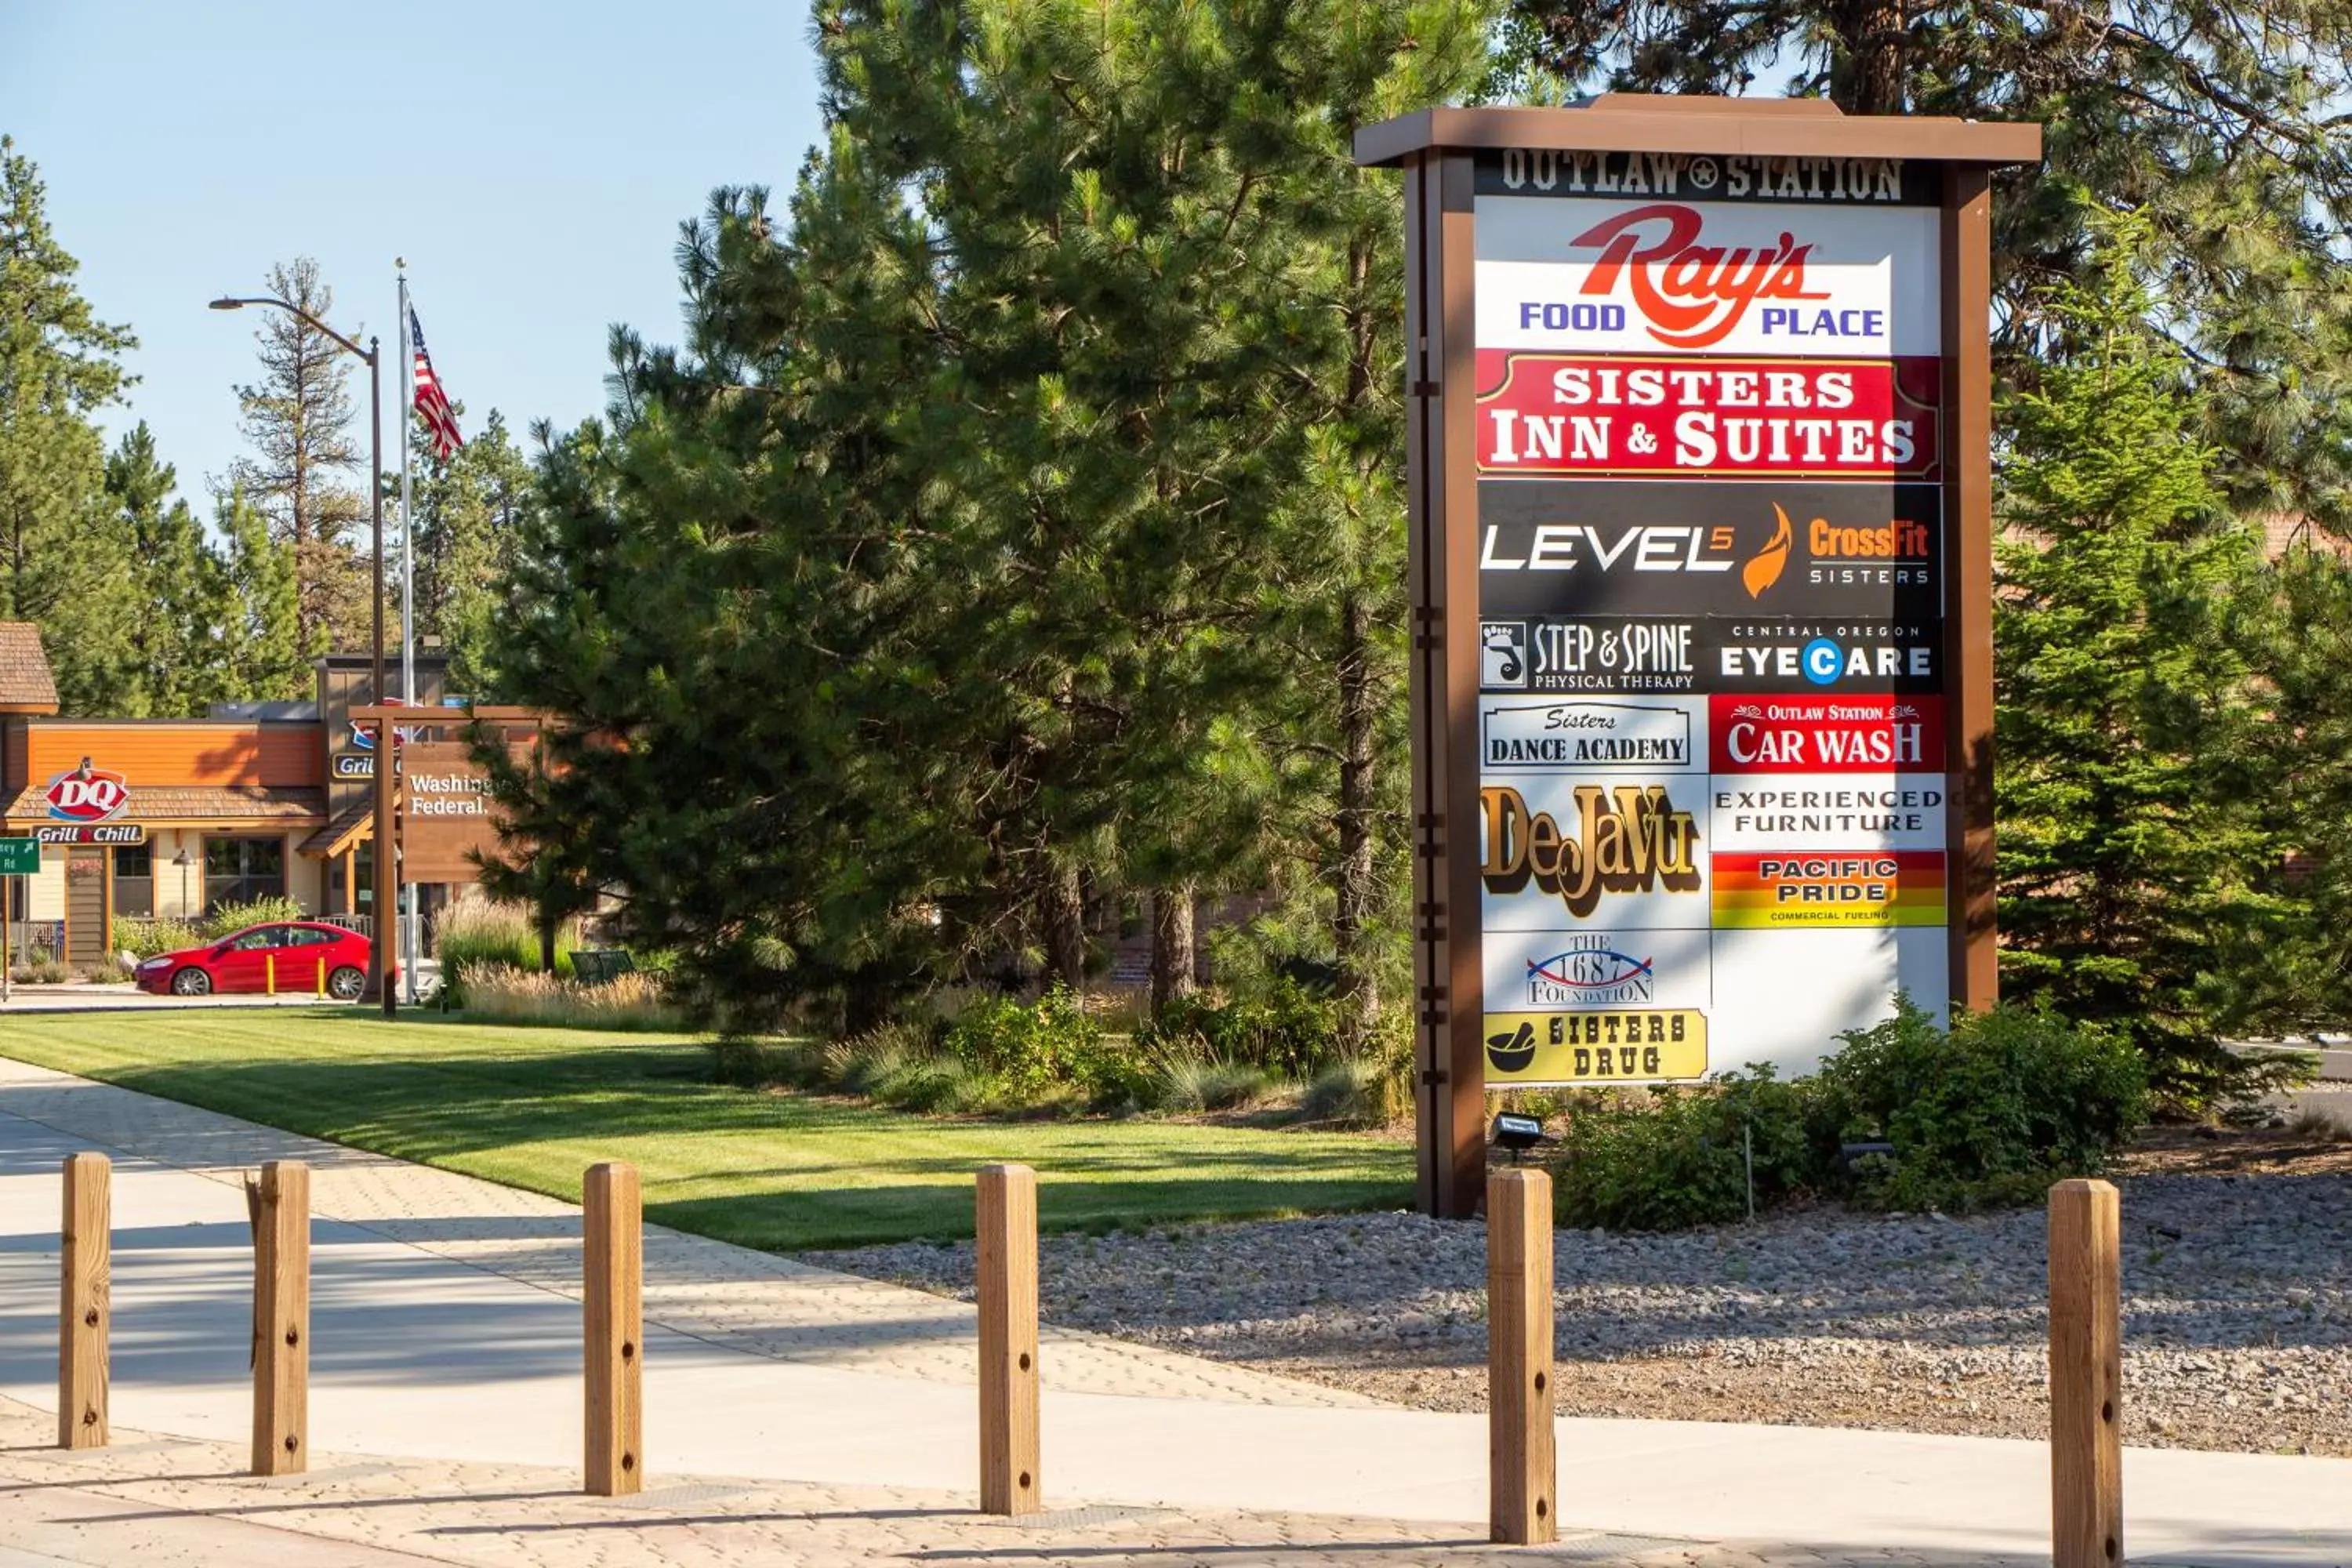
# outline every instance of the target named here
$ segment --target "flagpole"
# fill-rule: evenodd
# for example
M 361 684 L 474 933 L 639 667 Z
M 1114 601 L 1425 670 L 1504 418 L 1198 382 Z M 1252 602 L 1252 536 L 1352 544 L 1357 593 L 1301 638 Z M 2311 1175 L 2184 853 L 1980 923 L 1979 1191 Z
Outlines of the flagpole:
M 410 336 L 411 310 L 404 260 L 396 258 L 398 289 L 400 358 L 402 382 L 400 507 L 402 522 L 401 619 L 402 701 L 404 706 L 416 704 L 414 623 L 414 521 L 411 494 L 411 456 L 415 404 L 415 356 Z M 401 885 L 400 948 L 406 1001 L 413 1006 L 417 1003 L 417 912 L 415 886 L 404 876 Z M 379 758 L 378 766 L 394 766 L 394 754 Z

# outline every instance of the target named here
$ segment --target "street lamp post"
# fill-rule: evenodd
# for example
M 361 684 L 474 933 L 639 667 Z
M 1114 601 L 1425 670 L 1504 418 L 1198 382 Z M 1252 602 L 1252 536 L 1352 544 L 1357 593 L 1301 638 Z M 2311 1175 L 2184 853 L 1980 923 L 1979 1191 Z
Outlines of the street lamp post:
M 371 499 L 373 563 L 372 672 L 372 700 L 381 710 L 387 705 L 383 613 L 384 601 L 382 435 L 379 340 L 372 336 L 365 350 L 291 302 L 276 297 L 224 297 L 211 301 L 210 309 L 233 311 L 249 304 L 286 310 L 366 363 L 370 370 L 372 449 Z M 394 850 L 394 730 L 389 719 L 378 720 L 374 761 L 373 933 L 371 942 L 370 982 L 380 997 L 384 1016 L 389 1020 L 397 1014 L 396 988 L 389 982 L 389 940 L 397 938 L 396 910 L 396 871 Z

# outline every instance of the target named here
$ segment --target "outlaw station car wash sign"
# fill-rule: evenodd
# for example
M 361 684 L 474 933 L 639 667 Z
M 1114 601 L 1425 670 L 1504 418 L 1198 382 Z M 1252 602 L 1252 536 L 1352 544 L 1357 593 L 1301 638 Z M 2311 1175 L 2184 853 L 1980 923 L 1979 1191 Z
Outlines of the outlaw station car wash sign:
M 1423 1207 L 1467 1214 L 1482 1187 L 1485 1089 L 1517 1086 L 1682 1082 L 1758 1064 L 1801 1072 L 1906 993 L 1934 1012 L 1991 1001 L 1988 172 L 2039 158 L 2039 128 L 1902 118 L 1847 119 L 1826 103 L 1608 96 L 1574 110 L 1433 110 L 1361 132 L 1359 160 L 1406 169 L 1416 847 L 1416 984 Z

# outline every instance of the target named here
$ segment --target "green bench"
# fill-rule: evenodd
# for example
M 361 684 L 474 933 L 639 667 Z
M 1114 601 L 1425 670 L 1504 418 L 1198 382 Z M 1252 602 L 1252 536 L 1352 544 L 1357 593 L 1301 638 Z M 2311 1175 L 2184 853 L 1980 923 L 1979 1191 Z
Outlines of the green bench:
M 573 977 L 582 984 L 593 985 L 604 984 L 623 974 L 635 972 L 635 965 L 627 950 L 577 950 L 572 953 Z

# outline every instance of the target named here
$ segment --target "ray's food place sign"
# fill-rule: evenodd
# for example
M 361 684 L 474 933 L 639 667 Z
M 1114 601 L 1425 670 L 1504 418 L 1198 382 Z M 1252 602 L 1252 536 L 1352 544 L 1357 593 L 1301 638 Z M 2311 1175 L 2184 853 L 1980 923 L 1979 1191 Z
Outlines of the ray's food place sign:
M 1404 171 L 1417 1108 L 1423 1210 L 1466 1216 L 1482 1198 L 1487 1089 L 1678 1082 L 1761 1063 L 1806 1071 L 1848 1030 L 1887 1016 L 1898 988 L 1939 1014 L 1994 1000 L 1990 300 L 1990 172 L 2040 159 L 2040 128 L 1915 117 L 1849 118 L 1822 102 L 1608 95 L 1574 109 L 1433 109 L 1360 132 L 1358 162 Z

